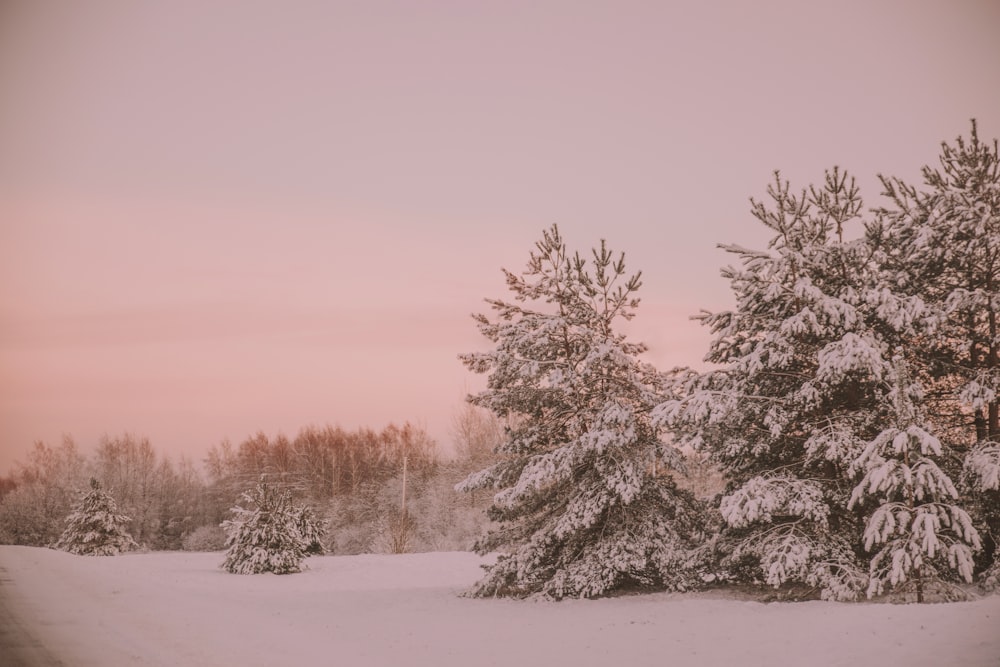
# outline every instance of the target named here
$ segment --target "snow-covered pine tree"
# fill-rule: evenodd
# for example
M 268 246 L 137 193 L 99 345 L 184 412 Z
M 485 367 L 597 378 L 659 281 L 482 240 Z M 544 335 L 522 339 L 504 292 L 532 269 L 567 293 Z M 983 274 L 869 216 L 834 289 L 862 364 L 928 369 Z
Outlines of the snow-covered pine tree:
M 631 320 L 639 302 L 640 274 L 626 276 L 623 254 L 616 259 L 603 241 L 589 263 L 578 254 L 569 255 L 556 225 L 544 232 L 522 275 L 504 271 L 515 302 L 487 299 L 497 318 L 475 315 L 480 331 L 497 347 L 489 352 L 459 355 L 464 364 L 474 372 L 488 374 L 488 389 L 469 398 L 472 404 L 489 409 L 510 426 L 497 450 L 499 461 L 458 484 L 458 490 L 496 489 L 489 515 L 499 525 L 476 543 L 478 552 L 505 551 L 470 592 L 476 596 L 592 597 L 629 585 L 679 589 L 688 585 L 687 552 L 702 524 L 701 508 L 691 494 L 676 487 L 666 469 L 677 461 L 677 452 L 662 440 L 650 419 L 650 411 L 657 401 L 659 376 L 655 369 L 637 358 L 645 349 L 614 329 L 619 320 Z
M 92 478 L 90 483 L 91 489 L 83 498 L 67 518 L 67 526 L 56 544 L 55 548 L 82 555 L 111 556 L 134 549 L 138 546 L 126 530 L 132 519 L 119 513 L 114 499 L 102 489 L 98 481 Z
M 312 507 L 305 505 L 294 507 L 296 518 L 296 523 L 301 540 L 303 552 L 306 556 L 323 554 L 326 550 L 322 543 L 322 538 L 325 531 L 325 522 L 319 519 Z
M 752 214 L 774 234 L 766 251 L 720 246 L 741 258 L 742 268 L 724 268 L 736 298 L 736 310 L 697 316 L 715 334 L 706 360 L 716 366 L 705 372 L 676 372 L 673 395 L 655 410 L 656 422 L 676 431 L 680 442 L 710 453 L 730 481 L 720 507 L 725 526 L 721 539 L 722 567 L 734 578 L 778 587 L 791 582 L 818 588 L 823 598 L 854 599 L 864 590 L 866 575 L 858 559 L 859 521 L 846 507 L 851 486 L 850 467 L 869 440 L 879 432 L 885 411 L 879 385 L 887 369 L 878 335 L 866 320 L 881 307 L 889 316 L 900 306 L 888 291 L 874 290 L 867 283 L 870 252 L 863 238 L 847 239 L 848 227 L 859 222 L 862 202 L 852 177 L 836 168 L 826 174 L 823 186 L 794 194 L 777 173 L 768 191 L 772 204 L 752 200 Z
M 863 477 L 851 494 L 850 507 L 875 503 L 864 532 L 865 548 L 869 551 L 876 551 L 870 565 L 869 597 L 883 592 L 887 584 L 897 589 L 912 580 L 918 602 L 923 602 L 925 580 L 940 579 L 947 570 L 953 570 L 967 582 L 971 582 L 973 573 L 973 552 L 981 548 L 980 539 L 968 513 L 955 503 L 959 495 L 953 482 L 941 469 L 936 460 L 943 457 L 942 444 L 930 431 L 917 408 L 923 392 L 919 385 L 911 381 L 903 357 L 896 357 L 887 379 L 895 414 L 894 424 L 880 433 L 869 443 L 853 465 L 854 469 L 863 473 Z
M 988 546 L 991 552 L 986 553 L 986 563 L 981 574 L 982 587 L 989 591 L 1000 589 L 1000 524 L 1000 444 L 987 441 L 978 444 L 968 452 L 964 464 L 964 475 L 972 506 L 981 517 L 985 535 L 984 547 Z
M 974 119 L 969 138 L 958 137 L 954 144 L 942 143 L 939 168 L 923 167 L 923 188 L 911 186 L 899 179 L 881 178 L 892 207 L 880 209 L 880 233 L 889 249 L 885 263 L 894 272 L 895 290 L 921 297 L 935 312 L 938 322 L 933 332 L 914 341 L 913 353 L 924 362 L 911 368 L 929 386 L 925 403 L 928 420 L 954 447 L 965 450 L 967 506 L 974 511 L 984 540 L 984 567 L 993 566 L 992 576 L 1000 579 L 1000 489 L 996 472 L 1000 466 L 1000 155 L 997 142 L 980 141 Z
M 236 505 L 231 510 L 233 518 L 221 524 L 227 534 L 228 551 L 222 567 L 231 573 L 240 574 L 257 574 L 267 572 L 282 574 L 299 572 L 304 558 L 305 541 L 299 529 L 299 511 L 292 504 L 290 494 L 270 484 L 263 476 L 254 488 L 240 497 L 245 506 Z

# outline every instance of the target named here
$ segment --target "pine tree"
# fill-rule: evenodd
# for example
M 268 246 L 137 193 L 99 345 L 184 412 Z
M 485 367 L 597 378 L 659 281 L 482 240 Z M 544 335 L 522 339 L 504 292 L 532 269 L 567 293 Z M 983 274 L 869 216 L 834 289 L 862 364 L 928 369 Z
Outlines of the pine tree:
M 861 222 L 862 202 L 852 179 L 836 168 L 827 174 L 823 186 L 794 195 L 779 177 L 769 191 L 772 207 L 753 201 L 753 215 L 776 233 L 766 252 L 726 246 L 743 259 L 743 269 L 725 268 L 737 298 L 737 310 L 700 316 L 716 335 L 707 359 L 719 366 L 707 372 L 679 374 L 674 397 L 657 408 L 657 420 L 678 430 L 692 445 L 707 448 L 731 481 L 722 500 L 724 564 L 735 576 L 779 586 L 794 581 L 819 588 L 825 598 L 853 599 L 866 588 L 870 595 L 912 577 L 935 577 L 951 568 L 966 578 L 979 539 L 960 503 L 952 478 L 937 464 L 947 461 L 947 451 L 933 434 L 935 426 L 914 419 L 925 403 L 922 381 L 901 378 L 899 367 L 917 366 L 921 380 L 933 379 L 919 344 L 936 335 L 940 313 L 918 294 L 906 292 L 894 263 L 900 246 L 881 220 L 865 222 L 865 234 L 845 241 L 846 225 Z M 923 524 L 893 524 L 890 519 L 903 520 L 902 505 Z M 932 561 L 944 552 L 949 567 L 937 567 Z M 863 551 L 881 547 L 865 567 Z M 917 534 L 928 540 L 914 546 Z M 910 473 L 925 475 L 915 482 Z
M 869 552 L 879 547 L 871 562 L 868 596 L 882 593 L 887 582 L 895 588 L 913 580 L 917 602 L 924 602 L 924 587 L 926 579 L 939 579 L 944 570 L 953 569 L 967 582 L 971 582 L 973 571 L 973 552 L 981 548 L 980 539 L 968 513 L 954 502 L 960 499 L 953 481 L 937 465 L 943 454 L 941 442 L 930 431 L 916 407 L 922 396 L 921 388 L 910 380 L 904 359 L 896 357 L 888 381 L 895 414 L 895 423 L 877 435 L 856 460 L 853 467 L 865 475 L 852 492 L 849 506 L 860 506 L 870 499 L 877 503 L 869 518 L 864 532 L 865 547 Z
M 639 302 L 640 274 L 626 276 L 623 254 L 616 259 L 604 243 L 592 252 L 592 265 L 577 254 L 570 256 L 556 226 L 544 232 L 522 275 L 504 271 L 515 302 L 487 299 L 497 318 L 475 315 L 480 330 L 496 347 L 492 351 L 459 356 L 473 372 L 488 374 L 488 389 L 468 399 L 473 404 L 490 410 L 509 426 L 497 451 L 498 461 L 457 485 L 460 490 L 492 489 L 497 491 L 487 515 L 499 524 L 476 544 L 479 552 L 506 550 L 471 592 L 475 596 L 593 597 L 627 585 L 681 588 L 688 583 L 686 563 L 690 543 L 702 524 L 700 508 L 690 493 L 677 489 L 666 469 L 678 460 L 677 452 L 661 439 L 649 416 L 657 400 L 660 378 L 655 369 L 637 358 L 646 348 L 614 330 L 619 320 L 631 320 Z
M 937 374 L 957 375 L 957 391 L 974 415 L 971 424 L 976 442 L 1000 441 L 1000 158 L 996 140 L 990 145 L 980 140 L 973 120 L 970 139 L 958 138 L 954 146 L 942 143 L 941 168 L 923 167 L 924 191 L 897 179 L 881 178 L 884 186 L 895 207 L 880 209 L 885 227 L 884 234 L 895 239 L 897 250 L 893 257 L 901 288 L 918 295 L 937 307 L 942 319 L 933 339 L 927 342 L 928 352 L 933 354 Z
M 323 554 L 326 550 L 322 543 L 322 538 L 325 531 L 325 523 L 318 518 L 314 510 L 306 505 L 295 507 L 296 524 L 301 540 L 303 552 L 306 556 Z
M 893 206 L 880 209 L 880 235 L 891 250 L 885 260 L 899 291 L 920 296 L 936 314 L 937 326 L 927 335 L 913 342 L 914 352 L 923 362 L 913 370 L 929 388 L 926 400 L 928 418 L 953 446 L 965 451 L 965 475 L 969 508 L 974 508 L 984 537 L 985 567 L 992 565 L 994 577 L 1000 577 L 1000 488 L 996 480 L 1000 459 L 1000 154 L 995 138 L 992 143 L 979 140 L 976 122 L 972 120 L 970 137 L 942 144 L 939 168 L 923 167 L 923 188 L 917 188 L 898 179 L 882 177 L 882 183 Z
M 887 367 L 879 330 L 909 324 L 909 309 L 890 293 L 871 284 L 868 268 L 871 253 L 863 238 L 846 239 L 851 227 L 859 222 L 862 202 L 852 177 L 836 168 L 827 173 L 823 186 L 794 194 L 777 173 L 768 191 L 772 204 L 752 200 L 752 214 L 775 234 L 765 252 L 722 245 L 742 260 L 742 268 L 724 268 L 737 300 L 736 309 L 697 317 L 715 334 L 706 360 L 716 365 L 708 372 L 677 372 L 672 396 L 656 409 L 657 422 L 676 430 L 681 442 L 710 453 L 730 482 L 719 506 L 725 525 L 719 550 L 724 553 L 721 565 L 734 578 L 780 586 L 794 582 L 818 588 L 824 598 L 851 599 L 861 594 L 866 578 L 858 558 L 859 518 L 847 508 L 853 462 L 877 432 L 885 414 L 880 384 Z
M 115 501 L 109 494 L 102 490 L 98 481 L 91 478 L 91 489 L 66 519 L 67 527 L 55 545 L 55 548 L 82 555 L 109 556 L 117 555 L 138 547 L 126 530 L 132 519 L 119 513 Z
M 307 543 L 299 528 L 301 513 L 292 503 L 290 494 L 269 484 L 263 476 L 253 490 L 242 494 L 241 499 L 246 507 L 238 505 L 230 509 L 234 517 L 222 523 L 227 535 L 228 552 L 222 567 L 234 574 L 257 574 L 267 572 L 282 574 L 300 572 Z
M 964 464 L 964 474 L 972 505 L 981 518 L 981 525 L 985 534 L 984 549 L 987 560 L 981 575 L 982 587 L 989 591 L 1000 589 L 1000 549 L 997 545 L 1000 540 L 1000 444 L 992 442 L 985 442 L 979 444 L 968 452 Z

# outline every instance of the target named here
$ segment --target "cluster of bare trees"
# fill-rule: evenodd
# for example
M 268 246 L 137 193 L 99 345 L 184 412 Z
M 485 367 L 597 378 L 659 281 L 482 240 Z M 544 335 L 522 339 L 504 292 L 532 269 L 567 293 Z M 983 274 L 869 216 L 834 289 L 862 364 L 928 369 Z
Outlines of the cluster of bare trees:
M 503 436 L 503 427 L 493 415 L 466 404 L 454 419 L 452 433 L 455 457 L 446 461 L 436 456 L 432 460 L 387 470 L 387 477 L 362 483 L 351 491 L 335 496 L 327 506 L 327 546 L 332 552 L 345 554 L 469 550 L 485 526 L 485 510 L 490 499 L 488 494 L 469 494 L 455 492 L 455 485 L 472 471 L 491 461 L 495 455 L 493 451 Z
M 0 501 L 0 541 L 13 544 L 37 545 L 53 543 L 63 531 L 62 521 L 69 512 L 77 493 L 82 490 L 85 474 L 84 459 L 72 439 L 66 437 L 59 446 L 50 446 L 42 442 L 36 442 L 23 463 L 8 477 L 3 479 L 3 495 Z
M 263 474 L 280 481 L 296 493 L 316 501 L 326 500 L 340 495 L 357 493 L 364 484 L 383 481 L 402 469 L 404 458 L 412 470 L 435 465 L 437 458 L 434 443 L 423 430 L 408 423 L 401 427 L 390 425 L 379 432 L 367 428 L 351 432 L 338 427 L 306 427 L 292 440 L 282 435 L 270 438 L 264 433 L 258 433 L 236 446 L 226 441 L 210 450 L 206 459 L 207 472 L 211 483 L 223 486 L 246 488 Z
M 183 459 L 177 464 L 157 454 L 147 438 L 125 434 L 117 437 L 103 437 L 91 458 L 85 457 L 71 438 L 67 437 L 56 447 L 37 441 L 25 460 L 4 482 L 0 506 L 0 541 L 13 544 L 46 545 L 55 541 L 63 530 L 65 518 L 91 478 L 96 479 L 115 499 L 121 510 L 131 518 L 130 532 L 139 543 L 155 549 L 179 549 L 184 535 L 208 520 L 204 481 L 191 462 Z
M 488 460 L 503 430 L 489 414 L 466 405 L 455 419 L 453 431 L 455 458 L 444 458 L 425 430 L 408 423 L 376 430 L 365 428 L 351 431 L 332 426 L 303 428 L 294 438 L 257 433 L 235 445 L 228 440 L 210 448 L 201 467 L 184 458 L 178 463 L 156 452 L 148 438 L 129 434 L 102 439 L 91 456 L 85 456 L 70 437 L 54 446 L 39 441 L 9 476 L 0 478 L 0 544 L 52 545 L 65 527 L 65 518 L 92 478 L 98 480 L 132 521 L 128 531 L 140 545 L 150 549 L 217 549 L 223 546 L 220 523 L 228 518 L 235 501 L 263 476 L 308 506 L 329 526 L 323 545 L 334 553 L 389 552 L 468 548 L 483 524 L 483 500 L 455 493 L 453 484 Z

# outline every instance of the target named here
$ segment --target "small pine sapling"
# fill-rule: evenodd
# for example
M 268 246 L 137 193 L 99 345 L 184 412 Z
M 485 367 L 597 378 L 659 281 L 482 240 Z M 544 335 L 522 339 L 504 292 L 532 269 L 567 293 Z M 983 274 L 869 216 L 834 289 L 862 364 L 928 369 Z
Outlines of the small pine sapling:
M 313 509 L 307 505 L 295 507 L 296 523 L 302 542 L 303 553 L 307 556 L 314 555 L 322 555 L 325 551 L 322 540 L 326 527 L 325 522 L 319 519 Z
M 969 451 L 965 459 L 964 470 L 965 487 L 971 490 L 970 496 L 971 501 L 978 504 L 978 514 L 983 517 L 981 532 L 983 538 L 986 563 L 980 575 L 981 587 L 988 592 L 1000 589 L 1000 444 L 990 441 L 985 441 L 978 444 Z
M 870 565 L 869 597 L 883 593 L 887 586 L 896 589 L 912 581 L 918 603 L 924 601 L 927 581 L 940 579 L 950 569 L 964 581 L 971 582 L 973 574 L 973 553 L 981 548 L 980 538 L 968 513 L 957 504 L 959 495 L 953 482 L 941 469 L 936 460 L 943 457 L 943 445 L 928 429 L 917 408 L 922 392 L 918 385 L 910 381 L 904 361 L 898 357 L 894 361 L 889 395 L 893 401 L 897 423 L 878 434 L 866 447 L 853 465 L 853 470 L 864 475 L 851 494 L 850 507 L 874 506 L 867 521 L 864 536 L 866 550 L 875 552 Z
M 278 574 L 295 573 L 301 571 L 306 543 L 299 527 L 300 514 L 292 504 L 290 494 L 271 485 L 262 477 L 253 490 L 244 493 L 241 498 L 246 507 L 238 505 L 231 509 L 234 518 L 223 522 L 222 526 L 226 532 L 228 550 L 222 567 L 231 573 L 240 574 L 255 574 L 267 572 Z
M 81 555 L 113 556 L 139 547 L 128 532 L 127 527 L 131 521 L 129 517 L 119 513 L 114 499 L 102 489 L 99 482 L 92 478 L 90 483 L 91 489 L 83 498 L 67 518 L 67 527 L 55 545 L 55 548 Z

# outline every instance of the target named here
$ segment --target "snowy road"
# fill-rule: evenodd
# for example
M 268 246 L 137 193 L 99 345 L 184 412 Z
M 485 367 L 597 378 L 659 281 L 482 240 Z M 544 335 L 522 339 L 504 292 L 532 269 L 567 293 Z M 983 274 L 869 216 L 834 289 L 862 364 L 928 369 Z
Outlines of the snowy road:
M 63 664 L 45 645 L 38 635 L 38 627 L 30 613 L 30 607 L 14 588 L 5 568 L 0 565 L 0 665 L 7 667 L 56 667 Z
M 634 667 L 672 665 L 776 666 L 789 665 L 1000 667 L 1000 596 L 962 604 L 909 606 L 828 603 L 772 604 L 663 594 L 556 603 L 465 599 L 455 594 L 478 578 L 480 558 L 464 553 L 312 558 L 309 571 L 294 575 L 231 576 L 218 568 L 223 554 L 155 553 L 92 559 L 44 549 L 0 546 L 1 664 L 46 667 L 59 664 L 82 667 L 239 665 L 245 667 L 298 664 L 368 666 L 409 665 L 435 667 L 486 665 L 529 667 L 623 665 Z

